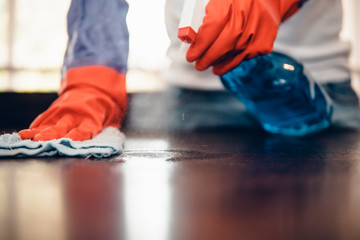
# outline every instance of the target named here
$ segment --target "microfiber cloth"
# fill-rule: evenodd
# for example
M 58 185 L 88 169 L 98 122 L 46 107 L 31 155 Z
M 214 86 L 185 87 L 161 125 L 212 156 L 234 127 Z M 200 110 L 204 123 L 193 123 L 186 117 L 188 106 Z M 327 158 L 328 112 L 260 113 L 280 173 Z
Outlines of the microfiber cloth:
M 82 141 L 75 141 L 66 138 L 56 139 L 58 140 L 42 141 L 22 140 L 20 136 L 16 133 L 8 134 L 4 134 L 0 136 L 0 157 L 49 157 L 53 156 L 70 157 L 86 157 L 103 158 L 108 157 L 122 153 L 124 141 L 126 136 L 117 129 L 112 127 L 108 127 L 102 131 L 96 136 L 90 140 Z

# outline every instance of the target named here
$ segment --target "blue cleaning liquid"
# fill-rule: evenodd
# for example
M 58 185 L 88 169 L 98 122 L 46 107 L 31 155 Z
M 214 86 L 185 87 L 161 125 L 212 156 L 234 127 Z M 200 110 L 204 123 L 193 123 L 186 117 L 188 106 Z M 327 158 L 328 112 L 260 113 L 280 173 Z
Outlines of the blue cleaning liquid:
M 288 56 L 274 52 L 269 54 L 256 57 L 242 62 L 239 66 L 220 77 L 222 82 L 226 89 L 233 93 L 246 107 L 249 112 L 255 117 L 265 130 L 271 133 L 292 136 L 303 136 L 315 133 L 325 129 L 330 125 L 332 113 L 332 104 L 330 99 L 326 93 L 319 84 L 314 81 L 309 75 L 305 75 L 303 65 Z

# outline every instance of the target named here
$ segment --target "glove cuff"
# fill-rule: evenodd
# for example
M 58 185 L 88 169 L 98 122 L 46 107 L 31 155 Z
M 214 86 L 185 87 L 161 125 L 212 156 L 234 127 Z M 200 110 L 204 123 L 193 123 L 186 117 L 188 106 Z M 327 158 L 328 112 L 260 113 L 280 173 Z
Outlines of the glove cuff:
M 70 69 L 66 74 L 62 81 L 59 93 L 61 95 L 67 91 L 74 88 L 85 87 L 92 87 L 106 94 L 111 97 L 115 101 L 122 104 L 126 101 L 127 97 L 126 90 L 126 75 L 120 73 L 110 68 L 102 66 L 88 66 L 84 67 L 79 67 Z

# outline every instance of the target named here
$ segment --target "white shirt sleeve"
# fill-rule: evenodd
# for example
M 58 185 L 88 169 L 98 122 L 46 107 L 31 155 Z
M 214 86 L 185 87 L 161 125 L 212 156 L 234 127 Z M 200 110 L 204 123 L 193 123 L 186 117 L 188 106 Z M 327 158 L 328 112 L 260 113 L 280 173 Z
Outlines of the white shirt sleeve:
M 297 13 L 284 23 L 280 27 L 274 47 L 274 51 L 284 53 L 294 58 L 303 63 L 308 72 L 319 82 L 338 82 L 345 81 L 350 79 L 349 61 L 350 49 L 350 44 L 341 40 L 339 35 L 342 27 L 342 9 L 341 0 L 311 0 L 306 3 Z

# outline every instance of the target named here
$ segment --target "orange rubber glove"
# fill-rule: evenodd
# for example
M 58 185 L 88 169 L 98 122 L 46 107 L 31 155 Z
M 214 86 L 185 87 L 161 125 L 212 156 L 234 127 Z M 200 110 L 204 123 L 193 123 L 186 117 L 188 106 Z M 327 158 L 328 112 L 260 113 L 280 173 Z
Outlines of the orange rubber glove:
M 119 73 L 109 68 L 101 66 L 87 66 L 70 69 L 63 80 L 58 99 L 43 113 L 38 116 L 32 123 L 29 129 L 18 132 L 22 139 L 31 139 L 35 141 L 44 141 L 62 138 L 69 138 L 76 141 L 88 140 L 95 136 L 104 128 L 110 126 L 120 128 L 120 123 L 125 114 L 127 103 L 127 96 L 125 86 L 125 75 Z
M 195 67 L 199 70 L 204 70 L 213 65 L 213 72 L 218 75 L 222 75 L 239 65 L 242 60 L 265 54 L 272 52 L 274 43 L 278 30 L 280 24 L 297 11 L 305 0 L 210 0 L 206 8 L 206 14 L 196 36 L 196 40 L 190 45 L 186 57 L 189 62 L 195 61 Z

